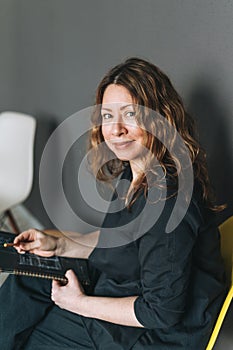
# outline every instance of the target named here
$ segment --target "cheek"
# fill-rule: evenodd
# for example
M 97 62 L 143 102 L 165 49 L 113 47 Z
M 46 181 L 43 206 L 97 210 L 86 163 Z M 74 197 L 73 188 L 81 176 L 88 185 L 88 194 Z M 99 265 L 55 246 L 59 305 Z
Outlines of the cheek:
M 108 128 L 106 126 L 102 126 L 102 129 L 101 129 L 103 137 L 105 140 L 108 138 L 108 133 L 109 135 Z
M 109 144 L 108 140 L 109 140 L 111 135 L 110 130 L 111 129 L 106 126 L 102 126 L 102 136 L 103 134 L 104 141 L 108 147 L 109 148 L 111 149 L 111 144 Z
M 143 144 L 146 136 L 145 133 L 141 128 L 137 127 L 138 128 L 132 128 L 131 131 L 131 135 L 133 135 L 135 139 L 136 139 L 140 142 L 143 142 Z

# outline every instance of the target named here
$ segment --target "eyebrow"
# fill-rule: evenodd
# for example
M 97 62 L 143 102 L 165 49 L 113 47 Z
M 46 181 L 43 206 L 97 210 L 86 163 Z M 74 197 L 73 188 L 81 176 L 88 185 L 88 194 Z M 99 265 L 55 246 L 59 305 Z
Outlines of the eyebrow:
M 134 105 L 132 104 L 127 104 L 129 105 L 125 105 L 121 107 L 120 106 L 120 111 L 121 111 L 128 107 L 132 107 Z M 104 107 L 101 107 L 101 110 L 112 111 L 112 109 Z

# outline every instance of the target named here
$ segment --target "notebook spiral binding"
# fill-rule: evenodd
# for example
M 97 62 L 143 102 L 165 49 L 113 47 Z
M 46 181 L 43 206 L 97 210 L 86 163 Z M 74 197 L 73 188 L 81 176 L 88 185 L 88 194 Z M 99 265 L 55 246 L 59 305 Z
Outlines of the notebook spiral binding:
M 14 271 L 8 271 L 8 273 L 18 275 L 33 277 L 38 277 L 47 279 L 51 279 L 59 281 L 65 284 L 69 281 L 68 280 L 65 276 L 59 276 L 48 274 L 33 272 L 17 270 L 12 270 Z

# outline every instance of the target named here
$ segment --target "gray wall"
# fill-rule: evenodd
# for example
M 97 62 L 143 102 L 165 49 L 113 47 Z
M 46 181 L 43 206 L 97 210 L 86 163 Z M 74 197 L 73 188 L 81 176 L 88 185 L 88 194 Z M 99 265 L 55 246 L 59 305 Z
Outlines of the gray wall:
M 233 213 L 233 190 L 232 186 L 233 164 L 232 154 L 233 144 L 232 136 L 233 126 L 232 110 L 233 70 L 233 1 L 219 0 L 98 0 L 0 0 L 0 110 L 16 110 L 34 115 L 38 122 L 36 145 L 36 158 L 34 187 L 31 195 L 26 204 L 38 218 L 47 226 L 51 225 L 40 200 L 38 181 L 39 162 L 43 148 L 52 130 L 67 117 L 79 110 L 93 104 L 95 90 L 100 79 L 109 68 L 129 56 L 139 56 L 150 60 L 166 71 L 182 96 L 191 113 L 198 119 L 202 144 L 207 149 L 210 172 L 215 186 L 219 201 L 228 203 L 228 208 L 220 217 L 220 221 Z M 71 190 L 71 201 L 79 203 L 78 194 Z M 65 216 L 64 223 L 70 224 Z

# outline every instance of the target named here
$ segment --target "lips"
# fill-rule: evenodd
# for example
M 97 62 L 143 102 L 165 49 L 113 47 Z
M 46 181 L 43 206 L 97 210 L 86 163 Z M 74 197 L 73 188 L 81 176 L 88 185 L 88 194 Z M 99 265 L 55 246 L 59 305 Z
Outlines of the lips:
M 129 140 L 123 141 L 113 140 L 111 141 L 110 141 L 113 147 L 117 149 L 124 149 L 130 146 L 131 146 L 134 141 L 135 140 Z

